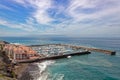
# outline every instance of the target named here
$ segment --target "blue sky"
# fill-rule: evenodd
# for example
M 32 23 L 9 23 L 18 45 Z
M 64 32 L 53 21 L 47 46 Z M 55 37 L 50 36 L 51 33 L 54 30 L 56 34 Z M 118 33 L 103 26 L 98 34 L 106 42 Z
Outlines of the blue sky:
M 0 36 L 18 36 L 37 35 L 60 35 L 72 37 L 120 37 L 120 0 L 0 0 Z

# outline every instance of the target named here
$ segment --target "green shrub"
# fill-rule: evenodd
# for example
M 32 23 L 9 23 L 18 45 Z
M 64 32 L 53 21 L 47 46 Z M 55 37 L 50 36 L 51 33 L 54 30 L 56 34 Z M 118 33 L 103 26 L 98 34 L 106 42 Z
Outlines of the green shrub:
M 14 71 L 12 71 L 11 74 L 13 78 L 16 78 L 16 75 Z

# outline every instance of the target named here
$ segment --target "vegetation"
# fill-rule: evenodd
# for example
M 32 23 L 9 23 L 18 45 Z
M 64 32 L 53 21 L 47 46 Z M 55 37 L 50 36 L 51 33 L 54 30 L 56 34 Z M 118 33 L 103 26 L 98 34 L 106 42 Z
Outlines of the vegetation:
M 16 77 L 16 76 L 13 70 L 12 71 L 12 67 L 10 61 L 8 59 L 7 55 L 3 50 L 4 45 L 2 44 L 0 44 L 0 80 L 17 80 L 15 79 Z
M 22 74 L 22 70 L 23 72 L 26 68 L 28 64 L 22 65 L 23 64 L 19 65 L 19 66 L 20 67 L 15 67 L 16 65 L 12 64 L 8 57 L 8 53 L 3 50 L 5 45 L 10 43 L 4 41 L 0 41 L 0 80 L 17 80 L 17 76 L 20 74 Z M 17 66 L 18 66 L 18 65 L 17 65 Z

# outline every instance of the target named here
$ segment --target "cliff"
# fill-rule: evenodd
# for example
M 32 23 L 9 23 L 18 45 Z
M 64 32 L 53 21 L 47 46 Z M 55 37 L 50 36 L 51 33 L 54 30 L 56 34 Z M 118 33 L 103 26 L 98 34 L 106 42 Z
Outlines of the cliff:
M 15 77 L 15 75 L 13 71 L 12 72 L 12 68 L 9 60 L 8 60 L 6 55 L 5 52 L 1 51 L 0 52 L 0 80 L 17 80 L 13 77 Z
M 18 80 L 19 76 L 20 78 L 23 72 L 24 72 L 28 65 L 29 64 L 15 64 L 17 65 L 12 64 L 8 57 L 8 55 L 6 54 L 9 54 L 4 51 L 3 50 L 3 49 L 6 44 L 10 44 L 8 42 L 4 41 L 0 41 L 0 80 Z

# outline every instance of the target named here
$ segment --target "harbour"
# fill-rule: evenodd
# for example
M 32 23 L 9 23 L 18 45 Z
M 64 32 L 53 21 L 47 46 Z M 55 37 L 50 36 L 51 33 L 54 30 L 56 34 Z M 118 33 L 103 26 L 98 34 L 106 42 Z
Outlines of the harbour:
M 72 56 L 83 55 L 90 54 L 95 51 L 95 52 L 106 53 L 104 54 L 114 55 L 117 53 L 114 51 L 101 49 L 93 48 L 84 47 L 71 45 L 61 44 L 47 44 L 43 45 L 32 45 L 27 47 L 30 47 L 34 50 L 40 55 L 41 55 L 43 56 L 36 59 L 33 59 L 29 60 L 31 59 L 25 60 L 17 60 L 17 63 L 28 63 L 37 62 L 45 60 L 52 60 L 57 59 L 68 58 L 70 56 L 71 57 Z M 72 50 L 67 53 L 66 52 L 68 51 L 64 51 L 67 49 L 71 49 Z
M 30 60 L 18 60 L 17 63 L 29 63 L 38 62 L 46 60 L 53 60 L 57 59 L 68 58 L 70 56 L 74 56 L 81 55 L 90 54 L 91 52 L 86 51 L 84 52 L 80 52 L 67 54 L 60 55 L 56 55 L 48 57 L 44 57 Z
M 116 46 L 118 45 L 112 45 L 113 43 L 115 44 L 120 43 L 115 39 L 112 43 L 110 39 L 110 41 L 105 39 L 89 39 L 86 43 L 86 40 L 85 39 L 73 40 L 68 39 L 67 41 L 65 40 L 66 43 L 58 42 L 57 43 L 53 41 L 49 40 L 53 43 L 52 44 L 47 41 L 43 44 L 39 42 L 40 41 L 36 39 L 34 40 L 20 39 L 19 45 L 16 46 L 17 54 L 18 52 L 19 56 L 16 56 L 19 61 L 23 59 L 25 60 L 29 60 L 34 59 L 36 58 L 31 56 L 32 52 L 31 49 L 32 47 L 32 50 L 36 50 L 36 53 L 41 55 L 41 58 L 46 57 L 44 56 L 49 57 L 55 55 L 55 56 L 60 55 L 64 55 L 61 53 L 67 54 L 79 52 L 87 51 L 86 49 L 82 49 L 72 48 L 65 46 L 54 46 L 61 43 L 65 45 L 78 46 L 82 46 L 82 47 L 99 49 L 112 51 L 114 52 L 115 50 L 116 54 L 113 56 L 108 56 L 112 54 L 110 53 L 106 53 L 108 54 L 102 52 L 90 51 L 88 51 L 92 53 L 90 54 L 80 55 L 70 56 L 72 57 L 68 56 L 63 58 L 55 59 L 41 60 L 30 62 L 30 64 L 32 64 L 36 66 L 29 65 L 29 67 L 32 67 L 28 70 L 30 71 L 30 75 L 35 74 L 37 75 L 33 75 L 34 79 L 36 80 L 40 78 L 44 78 L 47 80 L 57 79 L 58 77 L 61 78 L 63 79 L 61 80 L 70 80 L 79 79 L 79 78 L 87 80 L 91 79 L 95 80 L 112 79 L 117 79 L 119 80 L 119 75 L 114 74 L 115 72 L 119 73 L 119 68 L 118 70 L 116 69 L 120 67 L 119 66 L 119 64 L 115 62 L 119 62 L 119 44 L 117 48 Z M 21 51 L 19 50 L 21 50 L 19 46 L 20 44 L 24 44 L 23 54 L 26 55 L 26 58 L 22 57 Z M 20 67 L 21 65 L 22 64 L 29 64 L 29 62 L 28 63 L 26 62 L 27 63 L 20 63 L 16 64 L 15 63 L 16 67 Z M 29 80 L 30 78 L 31 77 L 25 78 L 29 75 L 26 74 L 25 77 L 23 73 L 22 79 L 23 78 Z M 24 51 L 24 50 L 28 50 L 30 49 L 30 54 L 25 54 Z M 9 41 L 16 44 L 18 41 L 15 39 L 12 39 L 12 41 Z M 46 67 L 43 71 L 43 73 L 39 73 L 41 72 L 41 67 L 42 69 L 45 65 Z M 111 77 L 104 74 L 110 74 L 113 73 Z M 17 68 L 18 69 L 16 69 L 19 74 L 21 70 Z M 99 42 L 100 40 L 104 42 L 101 43 Z M 90 42 L 94 40 L 94 43 Z M 50 64 L 50 66 L 46 66 L 49 64 Z M 37 65 L 39 67 L 36 69 Z M 27 46 L 25 47 L 24 48 L 25 44 Z M 47 79 L 45 78 L 47 75 Z M 86 45 L 87 43 L 89 45 Z M 88 46 L 91 45 L 93 46 Z M 29 47 L 29 48 L 26 48 L 27 47 Z M 86 44 L 84 44 L 85 42 Z M 48 45 L 49 43 L 49 47 Z M 9 49 L 11 49 L 10 47 Z M 92 78 L 91 76 L 92 74 Z M 15 42 L 12 42 L 13 41 Z M 107 43 L 109 44 L 106 44 Z M 34 46 L 31 46 L 32 45 Z M 14 46 L 13 47 L 14 49 Z M 59 53 L 56 53 L 57 52 Z M 38 76 L 40 77 L 37 77 Z
M 29 47 L 34 47 L 47 46 L 51 46 L 52 45 L 57 46 L 61 46 L 71 48 L 75 50 L 80 50 L 78 49 L 84 50 L 96 52 L 104 53 L 112 55 L 115 55 L 117 53 L 115 51 L 109 50 L 100 49 L 96 48 L 92 48 L 80 46 L 75 45 L 63 44 L 47 44 L 45 45 L 32 45 Z

